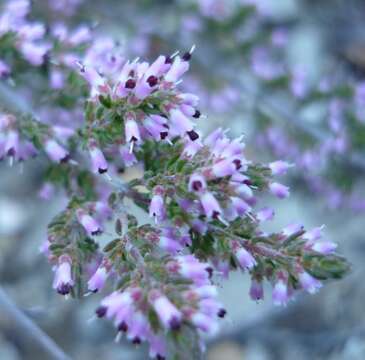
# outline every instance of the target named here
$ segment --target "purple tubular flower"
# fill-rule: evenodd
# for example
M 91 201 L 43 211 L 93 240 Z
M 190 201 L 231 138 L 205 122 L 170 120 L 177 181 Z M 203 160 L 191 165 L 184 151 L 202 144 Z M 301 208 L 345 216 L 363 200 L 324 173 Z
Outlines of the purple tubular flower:
M 303 230 L 304 226 L 301 224 L 294 223 L 289 225 L 284 228 L 283 228 L 282 232 L 284 236 L 288 237 Z
M 311 245 L 311 249 L 314 251 L 324 255 L 329 255 L 335 252 L 336 248 L 337 248 L 337 244 L 329 241 L 320 241 L 322 242 L 317 242 Z
M 88 284 L 88 290 L 92 292 L 97 292 L 101 290 L 104 286 L 107 278 L 108 277 L 108 273 L 105 267 L 104 266 L 100 266 L 91 278 L 89 279 Z
M 150 331 L 149 330 L 150 326 L 147 317 L 140 311 L 136 311 L 131 317 L 129 322 L 128 324 L 127 339 L 131 341 L 135 344 L 139 344 L 146 339 Z
M 202 313 L 211 317 L 218 316 L 223 318 L 226 312 L 223 308 L 222 304 L 215 299 L 211 298 L 206 298 L 199 301 L 199 309 Z
M 264 298 L 264 292 L 262 282 L 257 280 L 253 278 L 251 282 L 251 285 L 249 293 L 252 300 L 256 301 L 261 300 Z
M 235 211 L 238 216 L 242 216 L 246 214 L 247 212 L 251 210 L 251 208 L 245 201 L 238 197 L 231 197 L 232 205 Z
M 222 212 L 222 211 L 218 202 L 211 192 L 205 192 L 200 198 L 201 203 L 207 217 L 210 218 L 218 218 L 218 217 Z
M 272 296 L 273 301 L 274 305 L 278 306 L 282 305 L 286 305 L 289 299 L 288 292 L 288 288 L 286 283 L 283 279 L 279 279 L 275 284 L 273 289 Z
M 164 77 L 164 81 L 174 83 L 178 81 L 181 76 L 189 69 L 189 64 L 187 61 L 183 61 L 179 56 L 177 56 L 174 61 L 170 68 Z
M 324 228 L 324 225 L 322 225 L 322 226 L 314 228 L 311 230 L 304 233 L 302 237 L 303 237 L 303 239 L 307 240 L 312 242 L 318 240 L 322 237 L 322 232 Z
M 206 333 L 210 336 L 212 336 L 216 335 L 219 329 L 218 330 L 218 325 L 216 320 L 205 314 L 198 312 L 197 312 L 192 315 L 190 320 L 197 328 Z
M 203 263 L 198 260 L 192 255 L 187 255 L 185 256 L 180 256 L 176 259 L 178 259 L 179 269 L 179 273 L 184 277 L 190 279 L 195 283 L 201 285 L 205 285 L 209 279 L 210 275 L 209 266 L 207 263 Z
M 125 131 L 126 141 L 130 143 L 131 142 L 137 142 L 141 140 L 141 138 L 139 128 L 137 122 L 132 118 L 130 118 L 126 120 L 125 127 Z
M 269 189 L 271 193 L 280 199 L 285 199 L 285 198 L 289 197 L 290 194 L 289 187 L 286 186 L 276 182 L 274 182 L 269 185 Z
M 163 336 L 164 335 L 160 335 L 150 334 L 148 338 L 148 340 L 150 344 L 149 352 L 149 356 L 157 360 L 163 360 L 166 358 L 167 354 L 167 348 L 165 340 Z
M 251 270 L 257 263 L 253 256 L 244 248 L 242 247 L 235 250 L 235 255 L 242 269 L 247 269 Z
M 52 139 L 48 139 L 45 141 L 44 148 L 45 152 L 52 161 L 60 163 L 61 162 L 66 162 L 69 158 L 69 153 L 60 145 L 54 140 Z
M 176 238 L 169 234 L 165 234 L 160 236 L 159 243 L 158 243 L 161 248 L 167 252 L 173 255 L 182 250 L 182 245 L 178 242 Z
M 257 212 L 256 216 L 259 221 L 261 222 L 273 220 L 275 214 L 273 209 L 266 207 Z
M 67 256 L 63 256 L 60 260 L 55 272 L 54 282 L 53 283 L 53 287 L 58 293 L 62 295 L 66 295 L 69 294 L 74 284 L 74 282 L 72 279 L 71 263 L 71 259 Z
M 182 316 L 181 312 L 177 309 L 175 305 L 171 303 L 169 299 L 165 296 L 156 292 L 152 294 L 150 300 L 151 304 L 156 312 L 161 322 L 166 329 L 178 330 L 181 326 Z
M 119 148 L 120 155 L 123 162 L 126 167 L 129 167 L 137 163 L 137 159 L 134 154 L 130 152 L 128 148 L 125 146 L 121 145 Z
M 322 286 L 321 282 L 316 279 L 306 272 L 300 272 L 298 276 L 300 284 L 301 284 L 302 288 L 311 294 L 313 294 L 317 292 Z
M 50 74 L 50 85 L 52 89 L 59 90 L 63 88 L 65 84 L 65 80 L 64 75 L 61 71 L 53 69 Z
M 162 195 L 160 194 L 155 194 L 152 198 L 149 209 L 149 216 L 154 218 L 156 223 L 165 219 L 166 213 L 164 205 L 164 201 Z
M 101 307 L 106 308 L 105 314 L 108 318 L 112 318 L 112 317 L 116 316 L 116 322 L 120 323 L 121 321 L 127 318 L 127 314 L 131 313 L 133 311 L 132 302 L 133 304 L 133 299 L 130 292 L 126 290 L 122 293 L 117 291 L 112 293 L 106 297 L 101 301 Z M 121 315 L 123 312 L 123 319 Z
M 108 165 L 106 160 L 102 152 L 95 144 L 91 144 L 89 148 L 90 155 L 92 164 L 92 169 L 94 173 L 98 173 L 102 174 L 108 171 Z
M 45 182 L 42 186 L 38 193 L 38 196 L 43 200 L 48 200 L 52 198 L 55 192 L 55 188 L 53 184 L 49 182 Z
M 202 175 L 196 174 L 194 174 L 190 176 L 188 188 L 189 188 L 189 191 L 196 192 L 200 192 L 205 191 L 207 186 L 206 183 L 205 179 Z
M 225 159 L 214 164 L 212 168 L 212 171 L 215 177 L 219 178 L 220 177 L 230 176 L 234 174 L 236 171 L 237 170 L 235 164 L 231 161 L 227 159 Z
M 11 71 L 9 66 L 4 62 L 0 59 L 0 78 L 4 78 L 8 76 L 9 76 Z
M 82 209 L 78 209 L 76 213 L 78 221 L 84 228 L 88 234 L 89 236 L 96 235 L 100 234 L 102 232 L 101 228 L 95 219 L 88 214 L 83 210 Z
M 289 168 L 293 166 L 293 165 L 281 160 L 277 161 L 276 161 L 269 164 L 269 166 L 273 175 L 282 175 L 286 173 Z
M 5 147 L 5 153 L 10 156 L 14 156 L 18 153 L 19 149 L 19 133 L 16 131 L 12 130 L 10 131 L 9 131 L 6 138 Z
M 176 109 L 172 109 L 170 112 L 171 125 L 171 129 L 175 132 L 176 132 L 176 135 L 183 135 L 184 133 L 192 131 L 194 126 L 193 122 L 183 114 L 180 110 Z
M 23 42 L 20 47 L 20 51 L 25 59 L 30 63 L 35 66 L 39 66 L 43 64 L 45 57 L 45 56 L 48 51 L 50 47 L 49 45 L 40 44 L 36 44 L 31 42 Z

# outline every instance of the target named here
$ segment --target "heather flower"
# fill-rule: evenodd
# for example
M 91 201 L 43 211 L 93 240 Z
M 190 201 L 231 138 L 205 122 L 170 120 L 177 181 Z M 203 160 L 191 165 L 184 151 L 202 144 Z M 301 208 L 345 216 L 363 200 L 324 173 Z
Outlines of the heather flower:
M 222 211 L 218 202 L 212 193 L 209 192 L 205 192 L 200 198 L 201 203 L 207 217 L 212 218 L 218 218 Z
M 261 300 L 264 298 L 264 292 L 262 282 L 257 280 L 254 278 L 252 278 L 250 290 L 249 292 L 251 299 L 256 301 Z
M 97 292 L 101 290 L 104 286 L 107 278 L 108 276 L 108 272 L 105 266 L 101 265 L 96 271 L 93 276 L 89 279 L 88 284 L 88 290 L 92 292 Z
M 5 147 L 4 149 L 6 154 L 9 156 L 15 156 L 19 151 L 20 144 L 19 143 L 19 134 L 18 132 L 14 130 L 10 130 L 7 134 L 6 138 Z
M 299 232 L 303 230 L 303 225 L 295 223 L 289 225 L 284 228 L 283 228 L 282 232 L 285 237 L 288 237 Z
M 176 308 L 176 306 L 171 303 L 169 299 L 156 291 L 150 293 L 150 301 L 160 320 L 165 328 L 169 328 L 175 330 L 176 330 L 180 327 L 182 316 L 181 312 Z
M 274 286 L 272 294 L 272 297 L 274 305 L 286 305 L 289 299 L 287 283 L 282 279 L 278 279 Z
M 198 174 L 194 174 L 190 176 L 189 183 L 188 188 L 189 186 L 189 191 L 200 192 L 201 192 L 207 189 L 205 188 L 207 187 L 205 178 L 201 175 Z
M 260 222 L 269 221 L 273 219 L 275 214 L 273 209 L 271 208 L 266 207 L 257 212 L 256 217 Z
M 238 262 L 242 269 L 246 269 L 250 270 L 251 269 L 257 264 L 255 259 L 254 258 L 245 248 L 241 247 L 235 250 L 235 255 L 238 261 Z
M 49 158 L 53 161 L 58 163 L 65 162 L 69 159 L 69 154 L 59 143 L 52 139 L 47 139 L 44 144 L 44 149 Z
M 273 175 L 282 175 L 286 173 L 289 168 L 293 166 L 293 165 L 281 160 L 277 161 L 276 161 L 269 164 L 269 166 L 271 170 Z
M 298 276 L 299 280 L 300 283 L 303 289 L 312 294 L 316 293 L 322 286 L 321 282 L 316 279 L 306 272 L 304 271 L 302 272 L 300 272 Z
M 166 212 L 165 212 L 163 196 L 162 197 L 161 188 L 160 190 L 159 188 L 155 190 L 155 194 L 152 198 L 149 209 L 149 215 L 155 219 L 155 222 L 158 222 L 164 219 L 165 217 Z
M 319 242 L 315 242 L 315 243 L 310 245 L 310 248 L 314 251 L 324 255 L 328 255 L 334 253 L 337 247 L 337 244 L 329 241 L 321 241 Z
M 42 186 L 38 193 L 38 196 L 43 200 L 48 200 L 52 198 L 55 192 L 55 188 L 53 184 L 49 182 L 45 182 Z
M 57 292 L 61 294 L 61 295 L 65 295 L 69 294 L 74 284 L 72 277 L 71 263 L 71 259 L 67 256 L 63 256 L 59 261 L 59 263 L 56 267 L 55 271 L 55 275 L 53 284 L 53 288 L 57 290 Z
M 94 142 L 91 142 L 89 146 L 89 150 L 92 164 L 92 168 L 95 173 L 97 172 L 101 174 L 105 173 L 108 169 L 108 165 L 106 160 L 101 150 L 96 145 Z
M 275 182 L 274 182 L 269 185 L 270 192 L 274 195 L 280 199 L 282 199 L 286 198 L 290 195 L 289 188 L 279 183 Z
M 101 234 L 102 230 L 100 226 L 94 218 L 81 209 L 78 209 L 76 213 L 77 219 L 79 222 L 84 228 L 85 229 L 89 236 Z

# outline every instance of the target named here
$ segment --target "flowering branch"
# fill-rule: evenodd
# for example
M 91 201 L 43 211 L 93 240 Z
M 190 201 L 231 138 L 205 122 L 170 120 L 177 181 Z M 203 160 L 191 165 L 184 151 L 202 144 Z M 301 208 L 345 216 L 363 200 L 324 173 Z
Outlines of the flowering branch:
M 231 271 L 240 270 L 246 272 L 252 281 L 250 296 L 254 301 L 264 298 L 263 281 L 271 283 L 273 304 L 285 305 L 301 291 L 315 293 L 325 280 L 342 278 L 350 270 L 347 261 L 337 253 L 335 243 L 320 240 L 322 227 L 306 231 L 301 224 L 292 224 L 278 232 L 269 234 L 261 230 L 262 223 L 273 218 L 274 211 L 266 207 L 258 208 L 261 195 L 267 193 L 283 200 L 289 196 L 289 188 L 273 178 L 288 171 L 291 165 L 281 160 L 267 164 L 257 163 L 248 159 L 242 137 L 230 139 L 224 129 L 218 129 L 203 139 L 197 123 L 203 119 L 197 95 L 181 90 L 181 78 L 189 69 L 194 47 L 181 55 L 177 52 L 169 56 L 160 55 L 153 63 L 125 60 L 115 55 L 117 46 L 112 42 L 107 51 L 96 40 L 93 44 L 88 32 L 81 28 L 74 32 L 58 27 L 53 32 L 56 41 L 47 46 L 51 57 L 59 59 L 57 73 L 50 63 L 51 85 L 57 89 L 48 104 L 67 109 L 67 115 L 82 113 L 70 126 L 62 126 L 63 116 L 56 117 L 54 122 L 7 112 L 0 117 L 1 156 L 20 161 L 43 153 L 48 160 L 42 197 L 49 198 L 55 187 L 62 188 L 68 199 L 68 206 L 52 220 L 48 227 L 48 238 L 43 247 L 43 251 L 53 266 L 55 274 L 53 287 L 60 295 L 80 297 L 100 292 L 105 294 L 96 311 L 97 318 L 106 317 L 114 322 L 118 340 L 124 333 L 135 345 L 147 340 L 150 346 L 150 356 L 159 359 L 174 355 L 189 345 L 194 352 L 202 352 L 204 347 L 200 334 L 215 335 L 219 329 L 219 321 L 227 312 L 217 298 L 217 282 Z M 11 5 L 7 14 L 14 22 L 8 31 L 14 37 L 6 49 L 34 65 L 39 67 L 39 48 L 33 44 L 34 38 L 21 37 L 25 18 L 14 16 Z M 118 173 L 133 166 L 143 169 L 141 176 L 124 183 L 119 180 Z M 110 220 L 115 224 L 115 237 L 102 246 L 98 238 Z M 146 220 L 138 219 L 130 203 L 144 209 Z M 40 36 L 39 25 L 30 28 Z M 81 44 L 89 44 L 83 52 L 77 46 Z M 18 0 L 17 6 L 24 7 L 23 0 Z M 47 92 L 48 85 L 39 93 Z

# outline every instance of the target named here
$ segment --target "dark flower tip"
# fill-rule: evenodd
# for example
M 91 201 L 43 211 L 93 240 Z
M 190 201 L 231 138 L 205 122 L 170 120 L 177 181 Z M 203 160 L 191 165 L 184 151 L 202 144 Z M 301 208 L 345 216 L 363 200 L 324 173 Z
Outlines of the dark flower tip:
M 97 316 L 97 317 L 101 318 L 104 317 L 107 311 L 107 307 L 103 306 L 101 306 L 97 308 L 95 312 Z
M 141 339 L 139 337 L 135 337 L 132 341 L 133 344 L 137 345 L 141 344 Z
M 125 88 L 130 89 L 134 89 L 136 85 L 136 84 L 135 80 L 131 79 L 127 80 L 125 84 Z
M 227 313 L 225 309 L 223 309 L 223 308 L 219 310 L 217 315 L 219 316 L 217 317 L 224 318 L 226 314 Z
M 106 168 L 99 168 L 98 170 L 99 174 L 102 174 L 107 172 L 109 170 Z
M 167 56 L 165 60 L 165 64 L 172 64 L 173 60 L 170 56 Z
M 60 163 L 67 163 L 70 159 L 70 155 L 68 154 L 60 160 Z
M 152 87 L 154 86 L 157 85 L 158 81 L 158 78 L 155 76 L 152 75 L 148 77 L 147 81 L 151 88 Z
M 124 321 L 120 323 L 118 327 L 118 331 L 125 332 L 129 331 L 128 330 L 128 326 Z
M 201 114 L 202 113 L 198 110 L 196 110 L 193 116 L 195 118 L 200 118 Z
M 168 136 L 168 132 L 161 132 L 160 135 L 161 140 L 163 140 Z
M 189 131 L 187 133 L 190 139 L 193 141 L 197 140 L 199 137 L 199 135 L 193 130 Z
M 213 269 L 210 267 L 207 267 L 205 270 L 208 272 L 210 279 L 213 275 Z
M 202 189 L 203 185 L 202 185 L 201 181 L 193 181 L 192 186 L 192 187 L 194 191 L 198 191 Z
M 189 61 L 191 58 L 192 57 L 190 52 L 186 52 L 182 57 L 183 60 L 185 61 Z
M 97 229 L 96 231 L 91 232 L 91 235 L 96 236 L 96 235 L 100 235 L 102 233 L 101 229 Z
M 70 284 L 64 284 L 60 285 L 57 289 L 57 292 L 62 295 L 66 295 L 70 293 L 71 289 L 72 288 Z
M 159 354 L 157 354 L 156 359 L 157 360 L 164 360 L 167 359 L 163 356 Z
M 179 319 L 175 317 L 174 317 L 170 320 L 169 324 L 171 329 L 172 330 L 176 331 L 180 329 L 181 325 L 181 323 Z
M 242 164 L 240 160 L 239 159 L 235 159 L 233 162 L 235 165 L 237 170 L 239 170 L 242 166 Z

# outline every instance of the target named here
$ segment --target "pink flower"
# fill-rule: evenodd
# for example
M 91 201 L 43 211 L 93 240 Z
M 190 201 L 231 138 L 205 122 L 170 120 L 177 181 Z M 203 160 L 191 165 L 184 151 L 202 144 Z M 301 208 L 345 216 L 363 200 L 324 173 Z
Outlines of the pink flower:
M 288 187 L 276 182 L 274 182 L 269 185 L 269 189 L 271 193 L 280 199 L 283 199 L 289 197 L 290 193 L 289 191 L 289 187 Z
M 95 219 L 88 214 L 83 210 L 82 209 L 78 209 L 76 213 L 78 221 L 84 228 L 88 234 L 89 236 L 96 235 L 100 234 L 102 232 L 101 228 Z
M 47 139 L 44 145 L 44 149 L 47 154 L 52 161 L 57 162 L 66 162 L 69 158 L 69 153 L 60 145 L 54 140 L 52 139 Z
M 273 175 L 282 175 L 286 173 L 289 168 L 293 166 L 293 165 L 281 160 L 277 161 L 276 161 L 269 164 L 269 166 Z
M 217 218 L 222 212 L 222 211 L 218 202 L 211 192 L 205 192 L 200 198 L 201 203 L 207 217 L 210 218 Z
M 273 290 L 272 296 L 274 305 L 286 305 L 289 299 L 288 293 L 288 289 L 287 284 L 283 279 L 279 279 L 275 284 Z
M 301 284 L 302 288 L 311 294 L 313 294 L 317 292 L 322 286 L 321 282 L 316 279 L 306 272 L 300 272 L 298 276 L 300 284 Z
M 274 210 L 270 208 L 266 207 L 257 212 L 256 216 L 257 218 L 260 222 L 269 221 L 273 219 L 274 217 Z
M 71 263 L 71 259 L 67 256 L 62 256 L 59 261 L 59 266 L 58 264 L 55 271 L 55 275 L 53 284 L 53 288 L 57 290 L 58 294 L 65 295 L 69 294 L 74 284 L 74 282 L 72 278 Z
M 101 290 L 104 286 L 107 278 L 108 276 L 108 272 L 105 266 L 100 266 L 96 271 L 93 276 L 89 279 L 88 284 L 88 290 L 92 292 L 96 292 Z
M 315 251 L 324 255 L 328 255 L 333 253 L 336 249 L 337 248 L 337 244 L 329 241 L 323 241 L 319 242 L 316 242 L 310 246 L 313 251 Z
M 161 294 L 156 291 L 150 294 L 150 301 L 160 320 L 164 327 L 168 329 L 176 330 L 180 327 L 182 319 L 182 315 L 180 311 L 170 301 L 167 297 Z
M 197 174 L 194 174 L 190 176 L 188 188 L 189 188 L 189 191 L 200 192 L 206 190 L 207 185 L 206 184 L 205 178 L 201 175 Z
M 165 207 L 164 206 L 164 202 L 163 198 L 161 194 L 155 194 L 152 198 L 149 209 L 149 216 L 154 218 L 156 222 L 160 221 L 164 219 L 166 215 Z
M 250 290 L 250 295 L 251 299 L 256 301 L 261 300 L 264 298 L 264 293 L 263 286 L 261 281 L 257 281 L 256 279 L 252 278 Z
M 97 172 L 101 174 L 107 172 L 108 168 L 108 165 L 106 160 L 101 150 L 93 143 L 91 143 L 89 149 L 92 164 L 92 168 L 94 173 L 98 173 Z
M 235 255 L 242 269 L 252 269 L 257 263 L 253 256 L 245 249 L 246 248 L 241 247 L 236 250 L 235 251 Z

